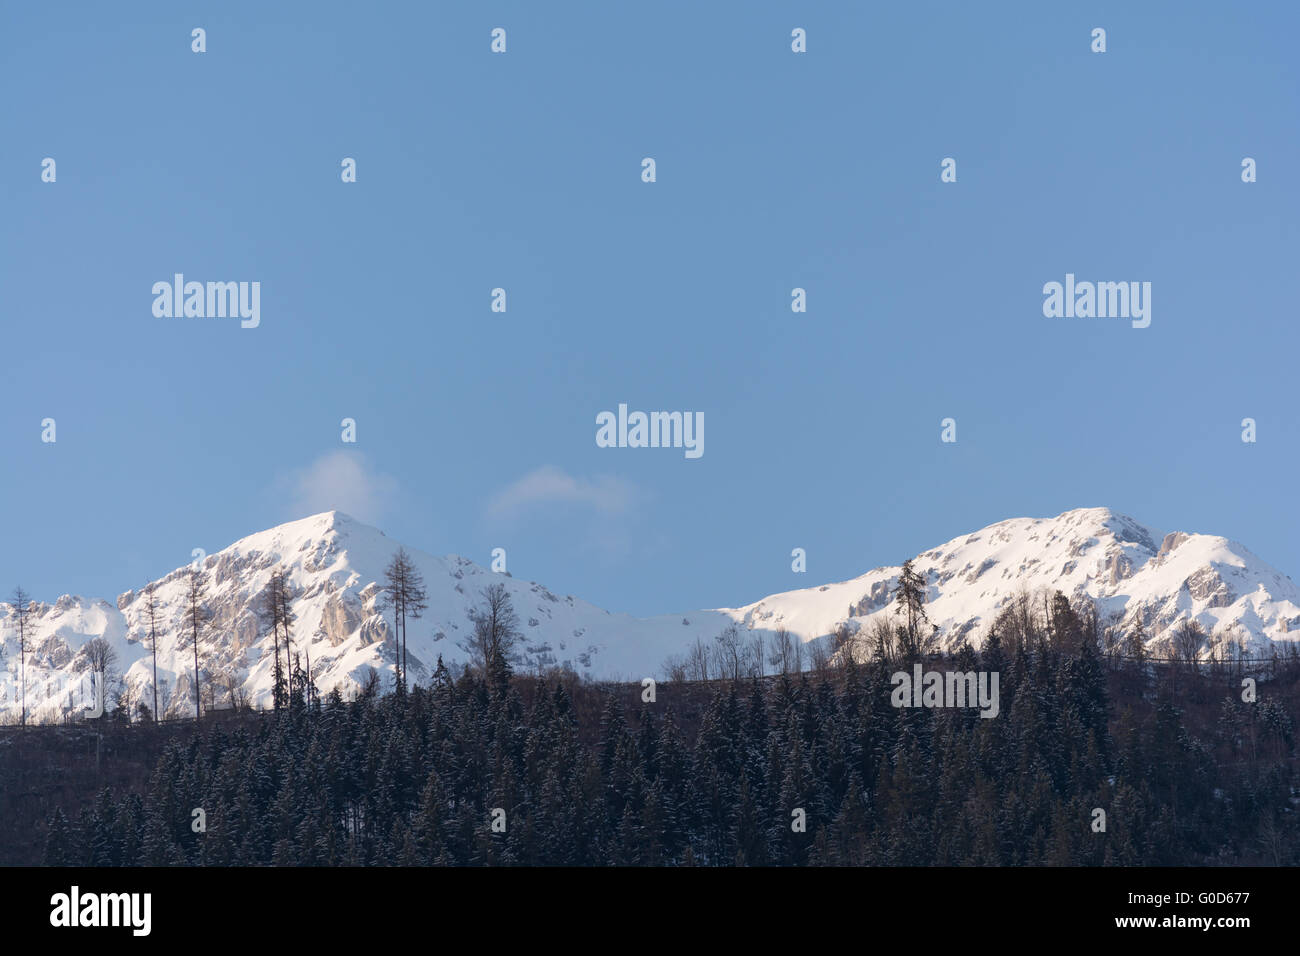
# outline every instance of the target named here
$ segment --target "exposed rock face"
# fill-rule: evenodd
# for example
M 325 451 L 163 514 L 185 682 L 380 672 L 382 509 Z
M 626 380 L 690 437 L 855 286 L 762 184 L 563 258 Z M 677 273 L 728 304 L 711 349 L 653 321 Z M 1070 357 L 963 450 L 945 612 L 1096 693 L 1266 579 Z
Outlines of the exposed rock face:
M 1103 578 L 1109 585 L 1114 586 L 1131 576 L 1133 572 L 1133 564 L 1128 555 L 1121 551 L 1115 551 L 1110 554 L 1103 564 Z
M 336 647 L 344 642 L 361 624 L 361 615 L 359 607 L 354 603 L 347 600 L 342 593 L 336 592 L 327 599 L 322 609 L 321 622 L 322 631 L 332 647 Z
M 851 616 L 858 617 L 866 616 L 887 606 L 892 600 L 892 589 L 894 582 L 890 580 L 873 582 L 869 592 L 856 605 L 852 605 L 852 612 Z
M 240 652 L 253 646 L 259 638 L 262 629 L 261 622 L 255 614 L 246 612 L 238 614 L 233 620 L 226 622 L 223 630 L 230 635 L 231 651 Z
M 62 668 L 72 661 L 74 654 L 66 641 L 55 633 L 46 637 L 33 647 L 31 653 L 33 663 L 39 661 L 43 666 L 51 668 Z
M 364 620 L 358 632 L 358 637 L 362 645 L 383 644 L 388 642 L 390 634 L 389 624 L 382 618 L 375 615 Z
M 1080 509 L 1079 511 L 1066 513 L 1076 515 L 1085 515 L 1103 512 L 1108 517 L 1103 522 L 1103 528 L 1112 532 L 1117 542 L 1133 544 L 1148 554 L 1154 553 L 1156 549 L 1152 532 L 1128 516 L 1117 514 L 1106 509 Z
M 1237 595 L 1213 567 L 1203 567 L 1186 579 L 1185 584 L 1189 593 L 1193 600 L 1210 608 L 1228 607 L 1237 599 Z

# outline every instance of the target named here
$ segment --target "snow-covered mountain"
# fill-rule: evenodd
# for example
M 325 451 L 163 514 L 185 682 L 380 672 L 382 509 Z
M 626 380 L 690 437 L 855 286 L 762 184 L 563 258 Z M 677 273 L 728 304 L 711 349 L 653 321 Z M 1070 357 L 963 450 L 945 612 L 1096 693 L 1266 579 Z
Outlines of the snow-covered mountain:
M 1300 638 L 1300 588 L 1236 542 L 1204 534 L 1159 533 L 1104 508 L 1078 509 L 1051 519 L 1011 518 L 916 556 L 915 567 L 928 579 L 927 613 L 949 647 L 965 638 L 978 645 L 999 610 L 1021 593 L 1061 592 L 1092 597 L 1102 613 L 1142 619 L 1153 642 L 1184 617 L 1195 617 L 1215 641 L 1233 632 L 1253 647 Z M 806 643 L 844 628 L 863 633 L 875 619 L 895 614 L 891 602 L 900 568 L 878 568 L 852 580 L 773 595 L 748 606 L 638 618 L 610 613 L 569 595 L 492 572 L 458 556 L 438 557 L 408 548 L 428 590 L 428 611 L 408 624 L 410 678 L 427 681 L 440 654 L 453 671 L 466 659 L 471 616 L 488 584 L 502 582 L 508 589 L 524 635 L 518 668 L 567 663 L 580 672 L 603 678 L 661 676 L 666 657 L 682 653 L 699 638 L 709 642 L 729 624 L 770 634 L 782 628 Z M 374 670 L 389 684 L 395 655 L 390 623 L 377 609 L 382 574 L 399 543 L 339 512 L 328 511 L 246 537 L 201 562 L 214 624 L 199 651 L 217 706 L 228 705 L 232 691 L 263 707 L 270 703 L 273 669 L 272 639 L 256 613 L 273 571 L 282 571 L 296 592 L 293 650 L 309 661 L 318 688 L 353 690 Z M 35 607 L 30 623 L 26 689 L 29 720 L 50 721 L 85 706 L 86 644 L 97 636 L 111 644 L 125 683 L 152 706 L 152 667 L 143 589 L 120 594 L 115 604 L 69 596 Z M 161 606 L 158 671 L 164 713 L 186 716 L 193 708 L 192 651 L 183 641 L 183 599 L 188 568 L 179 568 L 155 584 Z M 0 602 L 0 721 L 17 719 L 19 655 L 13 608 Z
M 1162 533 L 1106 508 L 1077 509 L 1049 519 L 1015 518 L 959 537 L 914 557 L 914 568 L 927 579 L 926 614 L 940 629 L 940 646 L 952 648 L 964 639 L 978 647 L 999 612 L 1023 593 L 1034 599 L 1060 591 L 1072 599 L 1090 597 L 1103 620 L 1111 616 L 1125 628 L 1141 619 L 1151 644 L 1163 643 L 1180 620 L 1194 618 L 1209 636 L 1201 656 L 1207 656 L 1212 646 L 1229 639 L 1240 641 L 1249 653 L 1265 652 L 1272 642 L 1300 640 L 1300 587 L 1234 540 L 1204 534 Z M 775 595 L 732 613 L 751 628 L 785 628 L 801 636 L 830 633 L 843 624 L 851 632 L 866 633 L 875 619 L 896 614 L 892 602 L 901 568 L 883 566 L 849 581 Z

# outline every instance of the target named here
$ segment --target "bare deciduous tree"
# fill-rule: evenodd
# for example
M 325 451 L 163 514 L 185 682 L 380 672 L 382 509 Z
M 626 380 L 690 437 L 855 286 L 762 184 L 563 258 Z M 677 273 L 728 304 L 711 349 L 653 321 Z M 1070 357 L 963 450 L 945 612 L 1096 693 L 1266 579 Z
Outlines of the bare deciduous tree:
M 82 651 L 92 672 L 101 675 L 107 676 L 114 670 L 118 661 L 118 655 L 112 645 L 104 637 L 95 637 L 86 643 Z
M 503 683 L 509 674 L 509 662 L 519 637 L 518 618 L 513 608 L 505 584 L 495 583 L 484 590 L 483 604 L 473 615 L 474 632 L 470 649 L 474 665 L 483 671 L 499 690 L 504 690 Z
M 777 630 L 772 642 L 772 650 L 768 661 L 782 674 L 788 673 L 792 670 L 794 653 L 792 637 L 788 631 L 783 627 Z
M 747 668 L 750 676 L 755 676 L 761 679 L 766 676 L 766 645 L 762 631 L 753 631 L 747 649 L 748 653 Z
M 201 718 L 201 698 L 200 693 L 201 675 L 199 663 L 199 645 L 210 624 L 212 614 L 206 605 L 206 589 L 199 569 L 192 565 L 188 572 L 185 596 L 184 619 L 186 631 L 184 646 L 193 646 L 195 690 L 196 722 Z
M 662 669 L 668 682 L 683 682 L 687 681 L 688 665 L 685 657 L 681 655 L 671 655 L 663 662 Z
M 91 673 L 95 677 L 94 689 L 98 703 L 102 709 L 107 709 L 108 689 L 112 681 L 112 677 L 116 670 L 118 659 L 117 653 L 110 643 L 103 637 L 95 637 L 84 645 L 81 652 Z
M 288 665 L 291 643 L 291 630 L 295 615 L 292 609 L 293 591 L 282 572 L 274 571 L 262 598 L 260 617 L 264 625 L 269 625 L 272 631 L 275 658 L 273 680 L 273 709 L 278 710 L 286 705 L 288 697 L 287 678 Z M 282 635 L 285 648 L 285 665 L 281 666 L 280 647 Z
M 869 640 L 872 652 L 878 659 L 888 663 L 894 661 L 897 653 L 898 646 L 895 627 L 884 615 L 873 618 Z
M 1206 638 L 1205 632 L 1199 623 L 1193 618 L 1188 618 L 1179 622 L 1174 629 L 1171 641 L 1171 648 L 1174 656 L 1191 667 L 1195 667 L 1199 652 Z
M 153 675 L 153 694 L 154 702 L 153 717 L 156 722 L 160 717 L 158 694 L 157 660 L 158 640 L 158 616 L 160 608 L 160 603 L 156 594 L 156 587 L 154 582 L 150 582 L 145 588 L 144 597 L 144 612 L 147 618 L 151 644 Z
M 28 634 L 32 612 L 32 605 L 28 593 L 20 586 L 15 588 L 12 598 L 12 604 L 14 608 L 14 619 L 18 632 L 18 641 L 20 654 L 21 690 L 22 701 L 20 715 L 20 725 L 25 726 L 26 720 L 26 696 L 25 659 L 31 649 Z
M 715 637 L 720 667 L 723 677 L 729 676 L 733 680 L 739 680 L 742 674 L 741 670 L 744 639 L 737 624 L 731 623 L 725 627 L 721 633 Z
M 830 647 L 827 638 L 820 637 L 810 642 L 808 646 L 809 659 L 811 669 L 819 674 L 824 675 L 829 668 L 830 656 Z
M 705 681 L 709 679 L 711 660 L 712 656 L 708 647 L 698 636 L 687 652 L 687 667 L 690 675 L 690 679 L 698 681 Z
M 408 658 L 406 626 L 407 616 L 417 620 L 427 608 L 426 593 L 422 576 L 407 552 L 400 547 L 385 570 L 385 591 L 380 603 L 381 609 L 393 609 L 394 625 L 396 685 L 400 693 L 406 690 Z

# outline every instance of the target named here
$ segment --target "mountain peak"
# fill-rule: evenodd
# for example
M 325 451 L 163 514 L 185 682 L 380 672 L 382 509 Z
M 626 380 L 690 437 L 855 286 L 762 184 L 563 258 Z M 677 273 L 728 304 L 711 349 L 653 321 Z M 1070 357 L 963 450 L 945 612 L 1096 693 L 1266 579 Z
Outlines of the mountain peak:
M 1130 628 L 1140 621 L 1152 644 L 1165 640 L 1180 620 L 1195 619 L 1208 635 L 1205 653 L 1225 643 L 1250 644 L 1257 651 L 1300 636 L 1300 588 L 1230 538 L 1183 532 L 1164 534 L 1108 507 L 1085 507 L 1048 518 L 1011 518 L 960 536 L 911 559 L 926 582 L 926 612 L 945 647 L 982 642 L 1000 613 L 1027 596 L 1033 609 L 1054 592 L 1095 605 L 1101 618 Z M 606 611 L 536 583 L 497 574 L 457 556 L 437 557 L 407 546 L 428 590 L 428 608 L 420 618 L 407 620 L 411 679 L 426 680 L 439 657 L 452 669 L 470 659 L 474 616 L 489 584 L 504 585 L 520 622 L 517 664 L 523 670 L 563 664 L 593 677 L 634 679 L 661 673 L 665 659 L 700 643 L 707 646 L 729 625 L 770 637 L 783 629 L 806 644 L 843 631 L 862 634 L 897 621 L 893 600 L 901 568 L 882 566 L 850 580 L 775 594 L 745 607 L 691 611 L 641 619 Z M 203 574 L 213 626 L 200 643 L 204 693 L 244 694 L 259 707 L 270 702 L 276 643 L 258 616 L 272 574 L 284 574 L 295 594 L 291 651 L 302 654 L 320 691 L 353 690 L 375 673 L 392 674 L 396 654 L 391 617 L 382 607 L 383 577 L 399 542 L 340 510 L 308 515 L 248 536 L 204 559 Z M 41 651 L 28 660 L 28 701 L 36 719 L 56 720 L 71 707 L 68 690 L 85 670 L 80 654 L 91 638 L 102 637 L 113 645 L 125 683 L 138 693 L 152 687 L 151 634 L 143 593 L 128 590 L 113 604 L 69 596 L 37 609 L 33 642 Z M 193 653 L 186 644 L 184 567 L 153 583 L 161 611 L 157 626 L 160 696 L 167 714 L 193 713 Z M 0 643 L 6 666 L 17 659 L 12 611 L 0 603 Z M 15 701 L 0 688 L 0 714 L 10 714 Z
M 344 512 L 337 510 L 330 510 L 289 521 L 241 538 L 223 550 L 245 552 L 253 551 L 282 553 L 295 551 L 313 542 L 332 541 L 349 538 L 354 535 L 384 537 L 383 531 L 361 522 Z
M 1140 620 L 1151 641 L 1159 641 L 1182 620 L 1195 619 L 1210 637 L 1210 646 L 1232 640 L 1267 646 L 1273 640 L 1291 640 L 1300 627 L 1300 592 L 1294 583 L 1237 543 L 1218 536 L 1178 532 L 1167 535 L 1109 507 L 1072 508 L 1052 518 L 1007 518 L 914 556 L 914 567 L 927 581 L 926 609 L 929 620 L 939 627 L 941 644 L 951 648 L 966 640 L 979 644 L 1003 609 L 1027 596 L 1041 604 L 1041 596 L 1061 592 L 1073 602 L 1093 602 L 1101 616 L 1131 627 Z M 732 612 L 752 627 L 783 628 L 805 637 L 845 630 L 866 634 L 878 621 L 892 624 L 893 598 L 901 568 L 877 568 L 849 581 L 774 595 Z

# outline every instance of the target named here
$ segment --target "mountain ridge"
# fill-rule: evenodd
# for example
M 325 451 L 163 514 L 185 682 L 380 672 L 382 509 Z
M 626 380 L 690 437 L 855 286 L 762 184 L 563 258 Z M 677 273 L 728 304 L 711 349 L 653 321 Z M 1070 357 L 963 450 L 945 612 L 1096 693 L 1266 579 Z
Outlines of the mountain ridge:
M 1206 655 L 1229 641 L 1253 650 L 1300 638 L 1300 588 L 1234 539 L 1214 535 L 1160 531 L 1107 508 L 1079 508 L 1051 518 L 1009 518 L 922 552 L 912 562 L 926 580 L 927 613 L 944 647 L 981 642 L 997 614 L 1020 595 L 1061 591 L 1073 600 L 1088 597 L 1110 621 L 1130 628 L 1140 619 L 1153 645 L 1164 640 L 1179 621 L 1194 617 L 1207 632 Z M 516 665 L 525 670 L 563 664 L 591 677 L 635 679 L 661 675 L 666 659 L 712 639 L 730 625 L 768 637 L 783 629 L 803 643 L 826 642 L 837 632 L 863 636 L 894 614 L 892 599 L 900 567 L 880 566 L 851 579 L 768 595 L 752 604 L 638 618 L 609 612 L 580 599 L 486 569 L 459 555 L 436 556 L 404 545 L 426 581 L 430 610 L 408 625 L 412 679 L 426 680 L 440 655 L 453 669 L 467 661 L 471 614 L 488 583 L 503 582 L 518 613 L 522 636 Z M 400 543 L 341 511 L 326 511 L 255 532 L 200 560 L 214 627 L 199 649 L 214 707 L 245 699 L 257 706 L 269 706 L 273 671 L 271 639 L 255 613 L 273 571 L 283 572 L 296 592 L 294 650 L 309 658 L 318 689 L 355 689 L 373 672 L 392 674 L 394 654 L 390 623 L 376 610 L 383 570 Z M 152 707 L 152 666 L 140 588 L 119 593 L 116 603 L 70 595 L 34 605 L 27 691 L 28 720 L 54 720 L 83 706 L 87 642 L 101 636 L 114 648 L 125 688 Z M 192 650 L 183 645 L 180 616 L 187 564 L 152 583 L 163 610 L 158 665 L 164 714 L 181 716 L 194 711 Z M 0 645 L 5 653 L 0 684 L 0 719 L 17 717 L 17 644 L 12 605 L 0 603 Z

